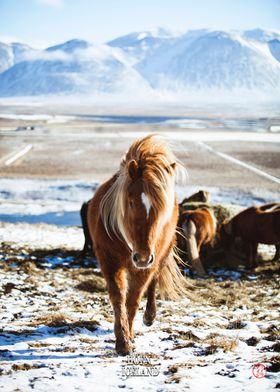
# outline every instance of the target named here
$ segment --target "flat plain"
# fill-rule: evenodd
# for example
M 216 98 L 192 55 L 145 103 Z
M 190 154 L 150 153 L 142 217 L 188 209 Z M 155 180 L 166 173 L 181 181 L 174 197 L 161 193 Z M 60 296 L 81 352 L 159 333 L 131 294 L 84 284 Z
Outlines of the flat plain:
M 15 106 L 1 107 L 0 124 L 0 160 L 1 208 L 2 218 L 9 211 L 9 221 L 0 221 L 0 313 L 0 389 L 6 392 L 25 391 L 116 391 L 120 390 L 170 392 L 191 390 L 268 391 L 279 387 L 279 262 L 272 262 L 273 247 L 259 247 L 259 266 L 252 270 L 223 268 L 208 268 L 208 277 L 202 280 L 187 278 L 190 289 L 190 297 L 177 302 L 158 300 L 158 318 L 150 329 L 142 324 L 143 300 L 136 322 L 135 350 L 130 359 L 118 357 L 114 350 L 113 317 L 104 282 L 94 258 L 82 259 L 80 253 L 83 243 L 82 229 L 76 225 L 65 225 L 69 215 L 56 211 L 64 207 L 78 216 L 79 204 L 92 188 L 116 171 L 122 156 L 132 141 L 149 133 L 159 133 L 168 138 L 189 174 L 188 185 L 179 189 L 180 197 L 188 196 L 192 190 L 209 189 L 215 201 L 247 205 L 279 200 L 280 178 L 280 134 L 274 131 L 280 124 L 277 114 L 266 117 L 258 113 L 212 112 L 196 109 L 119 110 L 115 108 L 78 108 Z M 37 215 L 37 224 L 29 220 L 18 222 L 19 216 Z M 259 363 L 266 369 L 260 380 L 254 372 Z M 39 223 L 42 216 L 54 219 L 51 224 Z

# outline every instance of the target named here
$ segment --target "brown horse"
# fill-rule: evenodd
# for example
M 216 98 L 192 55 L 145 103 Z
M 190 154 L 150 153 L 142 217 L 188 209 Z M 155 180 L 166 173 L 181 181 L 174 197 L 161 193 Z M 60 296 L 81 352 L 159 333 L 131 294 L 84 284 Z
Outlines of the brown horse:
M 88 207 L 90 200 L 88 201 L 83 203 L 81 208 L 80 210 L 80 214 L 82 225 L 84 237 L 84 245 L 81 254 L 82 257 L 86 257 L 90 255 L 94 255 L 94 251 L 91 237 L 90 236 L 87 219 L 87 213 Z M 192 202 L 201 202 L 208 203 L 210 199 L 210 193 L 206 191 L 200 190 L 199 191 L 195 193 L 189 197 L 184 199 L 179 205 L 179 207 L 180 213 L 183 208 L 184 204 Z
M 241 237 L 246 247 L 246 257 L 248 261 L 249 269 L 256 265 L 257 248 L 259 243 L 267 244 L 276 246 L 276 252 L 273 260 L 279 259 L 280 255 L 280 203 L 272 203 L 258 207 L 254 207 L 254 206 L 242 211 L 230 220 L 225 220 L 222 224 L 220 230 L 221 243 L 227 248 L 230 248 L 236 237 Z
M 181 273 L 174 256 L 175 234 L 178 216 L 178 205 L 176 201 L 174 186 L 176 177 L 180 174 L 184 174 L 185 170 L 180 164 L 164 142 L 154 135 L 150 135 L 133 143 L 121 163 L 118 172 L 110 179 L 99 187 L 88 207 L 88 224 L 96 255 L 107 284 L 110 300 L 113 306 L 115 319 L 114 328 L 116 339 L 116 350 L 119 354 L 126 355 L 132 350 L 133 328 L 133 322 L 143 294 L 147 289 L 147 304 L 143 322 L 147 325 L 152 325 L 156 315 L 156 307 L 155 292 L 158 281 L 161 292 L 176 300 L 180 294 L 186 295 L 185 280 Z
M 178 224 L 179 233 L 178 236 L 178 246 L 186 255 L 190 260 L 192 269 L 199 275 L 205 275 L 205 270 L 200 259 L 200 255 L 201 247 L 212 242 L 215 236 L 216 230 L 216 220 L 212 211 L 209 208 L 204 207 L 193 210 L 186 210 L 180 213 Z
M 184 199 L 183 200 L 180 204 L 180 206 L 182 206 L 187 203 L 199 202 L 208 203 L 210 200 L 210 193 L 207 191 L 199 190 L 199 191 Z

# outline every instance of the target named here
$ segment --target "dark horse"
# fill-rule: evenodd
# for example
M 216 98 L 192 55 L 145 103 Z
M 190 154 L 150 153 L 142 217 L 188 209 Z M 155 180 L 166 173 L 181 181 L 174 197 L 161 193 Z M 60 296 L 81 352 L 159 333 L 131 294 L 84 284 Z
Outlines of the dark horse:
M 177 299 L 182 294 L 186 294 L 185 281 L 176 262 L 174 251 L 178 213 L 178 206 L 175 196 L 175 179 L 178 174 L 184 174 L 185 170 L 177 161 L 175 157 L 166 144 L 155 135 L 150 135 L 133 143 L 120 164 L 118 172 L 110 179 L 99 187 L 89 204 L 87 217 L 89 229 L 96 255 L 107 284 L 110 298 L 114 311 L 114 328 L 116 339 L 116 350 L 119 354 L 126 355 L 132 350 L 133 328 L 133 322 L 143 294 L 147 289 L 147 303 L 143 321 L 147 325 L 152 325 L 156 315 L 156 304 L 155 291 L 158 282 L 160 291 L 164 295 L 168 294 L 171 299 Z
M 259 243 L 271 245 L 275 245 L 276 249 L 274 260 L 280 259 L 280 203 L 272 203 L 258 207 L 251 207 L 242 211 L 231 219 L 223 222 L 220 229 L 220 235 L 222 244 L 228 249 L 233 243 L 236 237 L 241 237 L 246 247 L 246 252 L 249 268 L 256 266 L 257 247 Z
M 90 235 L 87 219 L 88 206 L 89 206 L 90 201 L 88 201 L 83 203 L 81 208 L 80 210 L 80 214 L 82 225 L 84 236 L 84 244 L 83 249 L 81 253 L 82 257 L 85 257 L 89 255 L 94 256 L 94 251 L 92 241 Z

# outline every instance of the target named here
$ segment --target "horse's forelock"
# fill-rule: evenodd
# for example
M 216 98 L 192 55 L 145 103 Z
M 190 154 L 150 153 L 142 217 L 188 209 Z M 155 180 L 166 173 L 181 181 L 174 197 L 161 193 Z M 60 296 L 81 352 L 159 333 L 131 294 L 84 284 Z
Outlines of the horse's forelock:
M 131 162 L 136 161 L 139 168 L 141 168 L 138 173 L 139 177 L 142 181 L 145 194 L 148 196 L 154 210 L 159 213 L 170 208 L 171 203 L 173 208 L 174 197 L 170 197 L 171 193 L 174 193 L 174 181 L 185 181 L 186 177 L 186 170 L 177 159 L 166 142 L 162 138 L 157 135 L 151 135 L 141 140 L 139 140 L 133 143 L 126 155 L 125 159 L 127 168 L 129 168 Z M 128 179 L 128 182 L 136 180 L 134 178 Z
M 109 235 L 111 230 L 117 235 L 122 237 L 127 241 L 124 225 L 124 218 L 125 198 L 128 186 L 132 182 L 136 179 L 130 177 L 129 170 L 130 161 L 135 161 L 140 169 L 139 172 L 139 178 L 142 182 L 144 191 L 151 203 L 155 211 L 159 213 L 169 211 L 173 208 L 174 196 L 174 183 L 178 176 L 185 177 L 186 171 L 170 150 L 167 144 L 153 134 L 132 144 L 125 157 L 121 162 L 117 178 L 113 185 L 107 192 L 103 198 L 101 205 L 101 215 L 106 230 Z
M 169 174 L 164 166 L 159 164 L 155 159 L 150 165 L 147 165 L 143 171 L 142 179 L 143 183 L 144 191 L 149 198 L 153 207 L 153 209 L 159 213 L 165 209 L 169 201 L 168 198 L 170 187 L 172 186 L 172 182 Z

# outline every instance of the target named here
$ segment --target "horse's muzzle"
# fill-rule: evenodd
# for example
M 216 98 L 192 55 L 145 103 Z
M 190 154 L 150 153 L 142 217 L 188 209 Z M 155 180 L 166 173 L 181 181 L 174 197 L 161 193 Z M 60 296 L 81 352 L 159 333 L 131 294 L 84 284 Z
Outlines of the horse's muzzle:
M 154 260 L 155 259 L 154 254 L 150 254 L 147 258 L 146 254 L 145 256 L 141 256 L 141 254 L 137 252 L 134 252 L 132 255 L 132 261 L 136 268 L 141 268 L 143 269 L 148 268 L 153 264 Z

